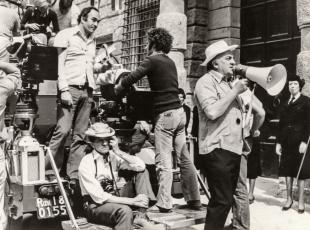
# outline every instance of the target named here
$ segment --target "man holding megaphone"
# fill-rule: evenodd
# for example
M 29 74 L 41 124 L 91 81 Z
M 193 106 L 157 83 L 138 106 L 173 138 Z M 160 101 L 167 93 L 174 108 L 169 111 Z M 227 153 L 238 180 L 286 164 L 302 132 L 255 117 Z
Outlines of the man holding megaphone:
M 254 122 L 251 131 L 252 136 L 260 135 L 258 129 L 262 123 L 264 118 L 264 111 L 260 102 L 248 89 L 248 78 L 243 78 L 235 80 L 233 79 L 236 69 L 240 75 L 245 77 L 252 76 L 253 67 L 237 66 L 232 52 L 237 48 L 237 45 L 229 46 L 225 41 L 221 40 L 210 45 L 206 50 L 206 59 L 202 65 L 207 67 L 207 73 L 198 80 L 195 89 L 195 97 L 199 113 L 199 152 L 206 174 L 211 196 L 207 209 L 207 213 L 205 229 L 212 230 L 223 230 L 227 216 L 234 202 L 234 193 L 235 193 L 240 172 L 246 171 L 246 164 L 241 164 L 241 156 L 244 150 L 245 127 L 247 126 L 247 115 L 245 115 L 245 99 L 247 99 L 254 112 L 258 114 L 263 114 L 260 122 Z M 245 195 L 244 204 L 240 204 L 244 210 L 240 210 L 240 216 L 233 215 L 243 221 L 240 227 L 233 226 L 234 229 L 249 229 L 249 214 L 246 185 L 242 190 Z M 265 75 L 270 75 L 271 70 L 267 71 Z M 271 83 L 265 83 L 269 87 Z M 246 172 L 244 178 L 246 181 Z
M 202 65 L 207 67 L 207 73 L 198 80 L 195 89 L 195 100 L 196 98 L 199 114 L 199 150 L 206 174 L 211 196 L 207 209 L 207 213 L 205 229 L 212 230 L 220 230 L 224 228 L 225 221 L 233 203 L 233 196 L 238 180 L 243 145 L 242 128 L 242 116 L 243 118 L 242 104 L 239 95 L 247 90 L 248 80 L 245 78 L 239 80 L 232 86 L 231 81 L 233 76 L 236 63 L 232 51 L 236 49 L 237 45 L 228 46 L 225 41 L 221 40 L 210 45 L 206 50 L 206 59 Z

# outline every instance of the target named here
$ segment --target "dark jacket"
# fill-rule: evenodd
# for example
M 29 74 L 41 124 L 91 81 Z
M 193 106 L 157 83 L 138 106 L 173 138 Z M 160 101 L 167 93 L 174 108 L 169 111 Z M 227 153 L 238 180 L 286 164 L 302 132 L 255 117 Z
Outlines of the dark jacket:
M 288 104 L 287 100 L 280 111 L 280 117 L 278 133 L 277 138 L 277 142 L 281 144 L 287 142 L 299 144 L 302 141 L 307 143 L 308 138 L 310 133 L 310 99 L 304 95 L 300 95 L 298 99 L 292 103 Z
M 28 23 L 36 23 L 40 25 L 40 29 L 37 31 L 28 31 L 31 33 L 46 33 L 46 27 L 50 25 L 52 22 L 53 27 L 53 31 L 57 33 L 58 31 L 59 33 L 59 26 L 58 22 L 57 15 L 55 12 L 50 9 L 48 9 L 48 12 L 46 16 L 41 16 L 41 14 L 39 10 L 37 8 L 33 7 L 27 9 L 21 21 L 21 29 L 25 29 L 25 24 Z
M 150 88 L 153 93 L 153 111 L 155 115 L 172 109 L 176 109 L 181 107 L 181 103 L 178 96 L 179 93 L 178 88 L 178 81 L 177 70 L 174 61 L 170 59 L 167 55 L 163 54 L 159 54 L 153 55 L 147 57 L 135 71 L 133 71 L 127 76 L 122 79 L 121 84 L 125 88 L 127 88 L 145 76 L 147 75 L 150 86 Z

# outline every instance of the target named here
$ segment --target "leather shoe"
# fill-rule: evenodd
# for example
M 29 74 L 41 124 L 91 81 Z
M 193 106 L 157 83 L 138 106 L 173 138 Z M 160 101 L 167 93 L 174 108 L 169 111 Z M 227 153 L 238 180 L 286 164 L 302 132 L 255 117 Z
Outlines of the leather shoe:
M 290 205 L 287 207 L 283 206 L 285 207 L 282 207 L 282 211 L 286 211 L 290 209 L 292 207 L 293 203 L 293 200 Z
M 254 203 L 255 199 L 254 195 L 252 199 L 251 197 L 249 200 L 249 204 L 250 204 Z
M 173 210 L 169 209 L 162 208 L 156 205 L 153 206 L 147 209 L 148 212 L 159 213 L 166 213 L 173 212 L 171 211 Z
M 188 201 L 187 204 L 188 205 L 184 205 L 186 206 L 184 207 L 189 209 L 198 211 L 203 210 L 202 205 L 200 200 L 190 200 L 192 201 Z
M 305 209 L 298 209 L 298 211 L 296 211 L 300 214 L 303 214 L 305 211 Z

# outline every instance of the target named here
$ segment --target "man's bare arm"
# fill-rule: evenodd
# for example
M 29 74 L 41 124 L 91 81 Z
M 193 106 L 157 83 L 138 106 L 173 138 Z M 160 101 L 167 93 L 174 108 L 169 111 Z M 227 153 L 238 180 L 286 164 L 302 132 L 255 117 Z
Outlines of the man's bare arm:
M 253 109 L 253 122 L 251 130 L 252 133 L 260 129 L 260 128 L 263 124 L 265 119 L 265 111 L 262 104 L 259 99 L 255 96 L 253 94 L 253 99 L 252 103 Z
M 0 69 L 7 74 L 16 74 L 20 76 L 20 70 L 16 67 L 18 66 L 13 65 L 13 64 L 1 61 L 0 62 Z

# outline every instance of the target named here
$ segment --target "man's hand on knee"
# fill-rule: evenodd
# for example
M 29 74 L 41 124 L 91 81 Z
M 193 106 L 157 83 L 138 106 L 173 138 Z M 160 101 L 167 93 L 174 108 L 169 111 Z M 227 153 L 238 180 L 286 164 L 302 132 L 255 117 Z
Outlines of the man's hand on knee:
M 133 199 L 133 205 L 138 207 L 147 208 L 148 206 L 149 198 L 144 194 L 140 194 L 138 195 L 134 198 Z

